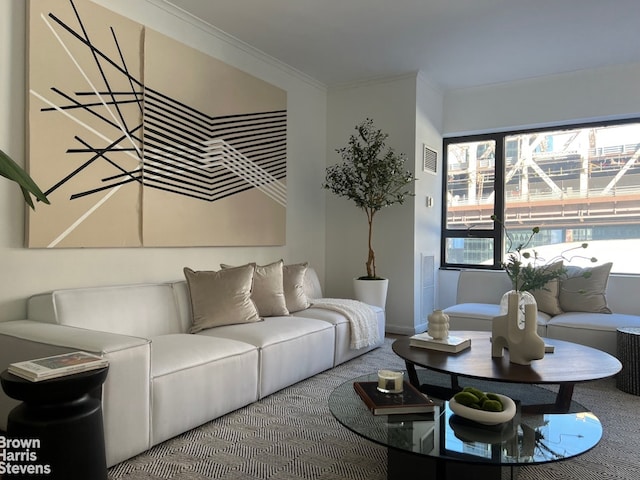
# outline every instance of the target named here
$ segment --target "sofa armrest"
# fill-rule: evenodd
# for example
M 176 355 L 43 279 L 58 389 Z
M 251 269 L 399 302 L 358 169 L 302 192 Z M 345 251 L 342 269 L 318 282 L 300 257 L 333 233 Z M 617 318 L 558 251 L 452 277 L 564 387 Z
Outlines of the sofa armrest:
M 104 356 L 109 362 L 109 373 L 102 389 L 102 401 L 106 446 L 107 464 L 110 466 L 150 447 L 150 340 L 147 339 L 29 320 L 0 322 L 0 370 L 6 369 L 10 363 L 80 350 Z M 0 391 L 0 429 L 6 430 L 7 417 L 11 409 L 18 403 Z

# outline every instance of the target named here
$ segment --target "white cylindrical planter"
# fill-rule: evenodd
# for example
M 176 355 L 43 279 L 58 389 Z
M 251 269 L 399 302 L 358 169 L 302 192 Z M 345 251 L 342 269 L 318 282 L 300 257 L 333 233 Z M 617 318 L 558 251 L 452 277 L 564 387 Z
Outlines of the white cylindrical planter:
M 353 283 L 354 285 L 354 298 L 370 305 L 377 306 L 385 310 L 389 279 L 367 280 L 354 279 Z

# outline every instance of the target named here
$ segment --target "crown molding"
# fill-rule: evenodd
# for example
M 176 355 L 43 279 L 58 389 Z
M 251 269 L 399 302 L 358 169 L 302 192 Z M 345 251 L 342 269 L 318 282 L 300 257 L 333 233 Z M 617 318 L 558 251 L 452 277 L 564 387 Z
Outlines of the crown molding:
M 178 20 L 195 28 L 214 38 L 218 41 L 228 45 L 249 55 L 260 61 L 272 66 L 316 88 L 326 92 L 327 86 L 323 83 L 276 58 L 245 42 L 225 32 L 219 28 L 172 4 L 170 0 L 143 0 L 148 4 L 165 12 Z
M 331 90 L 346 90 L 350 89 L 370 86 L 387 83 L 391 83 L 407 79 L 416 79 L 417 81 L 419 71 L 414 71 L 393 75 L 372 77 L 365 79 L 333 85 L 328 88 Z

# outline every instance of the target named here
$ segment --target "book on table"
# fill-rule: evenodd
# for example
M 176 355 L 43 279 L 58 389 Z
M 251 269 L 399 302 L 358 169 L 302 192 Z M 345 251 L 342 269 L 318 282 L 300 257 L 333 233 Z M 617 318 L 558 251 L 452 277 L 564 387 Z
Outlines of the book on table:
M 545 351 L 544 349 L 545 353 L 554 353 L 555 351 L 555 346 L 551 344 L 545 342 L 545 347 L 544 345 Z M 507 351 L 508 349 L 508 345 L 504 347 Z M 492 337 L 489 341 L 493 341 Z
M 410 346 L 431 349 L 446 352 L 457 353 L 471 346 L 471 339 L 467 337 L 454 336 L 450 335 L 443 339 L 435 339 L 426 333 L 420 333 L 410 337 Z
M 13 363 L 9 365 L 8 372 L 25 379 L 35 382 L 83 372 L 101 368 L 108 366 L 108 361 L 100 356 L 81 351 L 68 353 L 26 361 Z
M 380 392 L 377 388 L 379 383 L 375 381 L 365 381 L 361 382 L 354 382 L 354 388 L 365 404 L 374 415 L 408 414 L 421 413 L 430 413 L 434 411 L 435 403 L 415 387 L 408 382 L 403 382 L 403 391 L 400 393 L 389 394 Z

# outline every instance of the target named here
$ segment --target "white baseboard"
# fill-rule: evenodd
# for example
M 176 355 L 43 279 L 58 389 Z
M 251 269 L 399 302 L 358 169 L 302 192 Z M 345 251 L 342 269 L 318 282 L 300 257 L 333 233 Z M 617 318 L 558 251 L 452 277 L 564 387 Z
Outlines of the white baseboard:
M 427 329 L 427 323 L 425 322 L 411 328 L 404 325 L 395 325 L 386 323 L 385 331 L 391 334 L 400 335 L 405 335 L 409 336 L 426 331 Z

